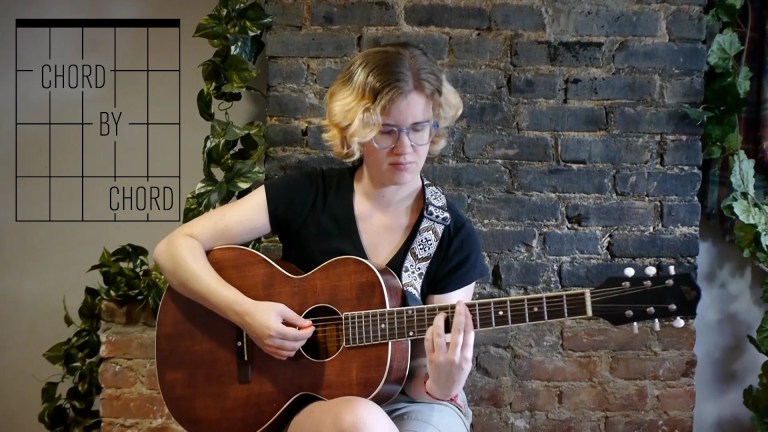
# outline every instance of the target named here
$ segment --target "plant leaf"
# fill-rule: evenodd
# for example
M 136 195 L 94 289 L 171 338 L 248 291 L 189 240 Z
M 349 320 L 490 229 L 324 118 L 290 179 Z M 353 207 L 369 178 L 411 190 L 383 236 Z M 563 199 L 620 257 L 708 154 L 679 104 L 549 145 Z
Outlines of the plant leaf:
M 246 28 L 249 33 L 257 33 L 266 30 L 272 26 L 272 16 L 268 14 L 258 2 L 252 2 L 236 13 L 241 22 Z
M 744 64 L 739 70 L 737 81 L 737 86 L 739 93 L 742 98 L 745 98 L 750 89 L 750 80 L 753 74 L 749 68 Z
M 199 37 L 211 40 L 216 40 L 222 38 L 226 32 L 226 26 L 222 21 L 219 15 L 213 13 L 207 15 L 198 23 L 194 32 L 193 37 Z
M 212 96 L 209 90 L 204 88 L 199 91 L 197 97 L 197 105 L 199 114 L 205 121 L 211 121 L 216 117 L 212 110 Z
M 730 179 L 731 184 L 735 191 L 746 193 L 751 196 L 754 196 L 755 192 L 755 170 L 754 172 L 755 161 L 747 157 L 745 152 L 740 150 L 732 157 L 731 162 L 732 169 Z
M 63 298 L 62 301 L 64 312 L 64 321 L 67 327 L 69 327 L 75 324 L 74 320 L 71 317 L 68 311 L 65 298 Z
M 60 382 L 51 381 L 47 381 L 43 386 L 41 390 L 41 400 L 43 404 L 55 403 L 58 400 L 57 395 L 57 390 Z
M 43 355 L 46 360 L 53 365 L 62 365 L 63 358 L 65 349 L 69 344 L 69 340 L 59 342 L 50 347 Z
M 756 331 L 755 337 L 750 336 L 748 337 L 753 346 L 762 354 L 768 356 L 768 312 L 765 312 L 761 321 Z
M 707 55 L 707 61 L 716 71 L 721 72 L 729 71 L 731 69 L 734 56 L 743 49 L 737 34 L 729 29 L 727 29 L 721 33 L 716 35 L 712 43 L 712 45 Z
M 763 218 L 764 220 L 764 215 L 761 214 L 760 209 L 755 207 L 748 199 L 739 199 L 733 203 L 733 209 L 739 220 L 744 223 L 758 225 Z

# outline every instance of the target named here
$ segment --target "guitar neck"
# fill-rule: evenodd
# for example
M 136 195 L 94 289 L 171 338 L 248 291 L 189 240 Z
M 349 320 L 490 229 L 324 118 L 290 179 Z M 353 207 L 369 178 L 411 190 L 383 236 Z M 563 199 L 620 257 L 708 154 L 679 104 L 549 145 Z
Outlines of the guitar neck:
M 472 315 L 475 330 L 481 330 L 550 321 L 592 316 L 590 290 L 575 290 L 566 292 L 480 300 L 466 303 Z M 408 340 L 423 337 L 437 315 L 443 312 L 447 314 L 446 331 L 450 331 L 451 318 L 454 314 L 455 304 L 440 304 L 388 309 L 382 309 L 347 313 L 343 314 L 344 338 L 346 346 L 365 345 L 400 340 Z

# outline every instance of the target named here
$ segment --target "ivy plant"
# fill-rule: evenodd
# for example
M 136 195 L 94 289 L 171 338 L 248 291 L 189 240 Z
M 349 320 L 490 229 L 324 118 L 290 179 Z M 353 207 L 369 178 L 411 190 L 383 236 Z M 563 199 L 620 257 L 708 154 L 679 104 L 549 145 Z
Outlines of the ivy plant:
M 711 164 L 713 170 L 717 171 L 723 163 L 728 163 L 731 192 L 721 204 L 723 214 L 734 221 L 732 238 L 745 257 L 751 257 L 758 266 L 768 269 L 768 201 L 759 193 L 756 185 L 764 183 L 764 179 L 757 176 L 755 170 L 755 161 L 742 150 L 743 136 L 739 126 L 739 117 L 746 105 L 752 73 L 745 63 L 746 50 L 739 36 L 749 34 L 750 29 L 744 27 L 740 18 L 743 11 L 750 15 L 750 4 L 741 0 L 717 0 L 712 3 L 708 16 L 708 24 L 717 31 L 707 52 L 707 69 L 705 73 L 705 91 L 703 104 L 700 108 L 689 110 L 689 114 L 703 123 L 702 143 L 704 157 L 715 162 Z M 751 422 L 760 432 L 768 432 L 768 360 L 762 364 L 757 384 L 748 386 L 743 392 L 743 405 L 751 411 Z M 748 341 L 762 354 L 768 357 L 768 312 L 766 312 L 756 330 L 755 336 L 747 335 Z M 768 277 L 762 281 L 762 300 L 768 304 Z
M 41 392 L 42 408 L 37 419 L 50 431 L 95 431 L 101 428 L 100 412 L 93 406 L 102 388 L 97 378 L 101 362 L 99 329 L 101 324 L 101 302 L 107 300 L 121 305 L 137 303 L 142 307 L 156 313 L 160 299 L 167 286 L 167 282 L 154 266 L 149 265 L 147 249 L 129 243 L 112 251 L 103 250 L 98 263 L 90 267 L 88 271 L 98 271 L 103 281 L 96 287 L 86 287 L 84 299 L 78 310 L 79 324 L 74 320 L 64 304 L 64 322 L 67 327 L 76 327 L 73 335 L 64 341 L 55 344 L 42 355 L 50 363 L 62 369 L 57 379 L 46 381 Z
M 203 119 L 210 122 L 210 133 L 204 138 L 203 153 L 203 178 L 187 197 L 184 212 L 184 221 L 188 221 L 220 205 L 242 196 L 250 191 L 251 185 L 263 179 L 263 171 L 259 164 L 265 148 L 264 127 L 262 123 L 254 121 L 239 126 L 231 120 L 229 111 L 235 102 L 241 100 L 244 92 L 262 93 L 250 84 L 259 72 L 255 63 L 265 46 L 261 34 L 271 26 L 272 19 L 259 4 L 241 0 L 220 0 L 218 5 L 197 26 L 194 36 L 206 39 L 215 50 L 212 56 L 201 64 L 204 87 L 198 92 L 197 99 L 198 112 Z M 214 101 L 223 118 L 218 118 L 213 109 Z
M 197 95 L 197 105 L 200 116 L 210 123 L 210 132 L 205 138 L 202 152 L 203 178 L 186 198 L 183 218 L 185 222 L 249 192 L 251 185 L 264 178 L 260 162 L 265 147 L 264 126 L 256 121 L 238 125 L 230 119 L 230 108 L 248 92 L 260 92 L 250 84 L 259 72 L 255 64 L 265 46 L 261 34 L 271 26 L 272 19 L 258 2 L 253 0 L 218 0 L 217 6 L 197 24 L 194 37 L 206 38 L 215 50 L 211 58 L 200 64 L 204 85 Z M 61 368 L 61 372 L 43 385 L 41 392 L 42 408 L 37 418 L 47 430 L 60 432 L 100 430 L 101 423 L 100 413 L 95 403 L 103 387 L 98 381 L 100 341 L 99 331 L 103 301 L 110 301 L 122 305 L 136 305 L 139 309 L 155 315 L 168 283 L 154 265 L 149 264 L 147 248 L 128 243 L 109 253 L 106 249 L 101 253 L 98 263 L 90 267 L 88 271 L 98 271 L 103 281 L 98 287 L 86 287 L 83 301 L 78 310 L 79 324 L 75 321 L 64 306 L 64 321 L 67 327 L 74 327 L 73 335 L 49 348 L 43 355 L 50 363 Z

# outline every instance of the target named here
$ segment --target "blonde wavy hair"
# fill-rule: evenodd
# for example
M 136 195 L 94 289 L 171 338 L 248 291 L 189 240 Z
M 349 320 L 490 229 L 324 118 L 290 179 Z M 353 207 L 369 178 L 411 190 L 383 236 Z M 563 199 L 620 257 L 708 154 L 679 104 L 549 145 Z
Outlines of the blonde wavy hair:
M 429 156 L 436 156 L 447 144 L 444 128 L 454 123 L 464 107 L 458 92 L 447 80 L 441 68 L 423 49 L 407 43 L 397 43 L 369 49 L 359 54 L 343 69 L 330 88 L 326 96 L 326 117 L 323 122 L 325 143 L 332 148 L 334 156 L 347 162 L 354 163 L 362 157 L 362 145 L 374 137 L 381 127 L 381 114 L 399 98 L 420 90 L 432 101 L 434 119 L 441 126 L 429 145 Z

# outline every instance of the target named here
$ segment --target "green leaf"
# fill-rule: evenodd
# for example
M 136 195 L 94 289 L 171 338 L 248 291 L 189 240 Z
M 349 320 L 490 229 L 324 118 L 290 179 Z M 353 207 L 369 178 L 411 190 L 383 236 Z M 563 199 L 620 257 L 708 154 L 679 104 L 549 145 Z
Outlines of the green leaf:
M 738 115 L 746 104 L 746 100 L 740 95 L 737 79 L 737 75 L 730 73 L 715 74 L 715 73 L 708 74 L 708 82 L 705 88 L 705 101 L 709 104 L 715 104 L 711 110 L 719 116 L 724 117 L 731 115 Z
M 231 56 L 235 56 L 243 58 L 246 61 L 251 64 L 255 63 L 255 58 L 253 50 L 252 37 L 247 34 L 230 35 L 228 39 L 230 46 L 230 52 Z
M 188 194 L 185 200 L 185 205 L 183 213 L 183 223 L 188 222 L 203 214 L 205 211 L 202 207 L 197 195 L 195 194 Z
M 210 137 L 215 138 L 224 139 L 224 137 L 228 128 L 231 123 L 227 121 L 218 119 L 214 119 L 211 123 L 210 132 Z M 212 145 L 216 145 L 219 141 L 213 141 L 206 144 Z
M 53 365 L 62 365 L 63 359 L 63 355 L 64 351 L 69 344 L 69 340 L 59 342 L 50 347 L 43 355 L 46 360 Z
M 759 325 L 756 330 L 756 333 L 754 338 L 750 336 L 748 337 L 753 346 L 762 354 L 768 356 L 768 313 L 764 313 L 763 317 Z
M 237 17 L 240 18 L 240 21 L 250 33 L 259 33 L 266 30 L 272 26 L 272 16 L 268 14 L 258 2 L 252 2 L 237 12 Z
M 733 57 L 743 49 L 737 34 L 730 29 L 726 29 L 723 33 L 716 35 L 712 43 L 712 45 L 707 55 L 707 61 L 716 71 L 721 72 L 729 71 L 732 67 Z
M 231 141 L 223 140 L 217 140 L 216 144 L 210 147 L 207 152 L 206 156 L 206 160 L 213 166 L 218 166 L 220 167 L 225 165 L 230 156 L 230 149 Z
M 714 9 L 710 13 L 715 15 L 715 19 L 718 21 L 731 22 L 737 22 L 738 20 L 739 11 L 744 4 L 744 0 L 721 0 L 714 3 Z
M 69 327 L 75 324 L 74 320 L 71 317 L 68 311 L 65 297 L 62 301 L 64 312 L 64 321 L 66 326 Z
M 768 303 L 768 278 L 764 278 L 762 282 L 761 289 L 762 287 L 761 298 L 764 303 Z M 766 261 L 761 261 L 764 262 Z
M 211 40 L 216 40 L 222 38 L 225 34 L 227 30 L 226 25 L 221 21 L 221 17 L 215 14 L 209 14 L 204 17 L 197 25 L 193 35 L 193 37 L 199 37 Z
M 701 108 L 696 108 L 696 109 L 688 107 L 683 107 L 684 111 L 693 119 L 702 122 L 706 121 L 708 117 L 712 116 L 712 113 L 705 110 Z
M 203 179 L 203 180 L 199 182 L 195 189 L 194 193 L 197 194 L 206 194 L 211 192 L 218 182 L 214 182 L 207 180 L 209 179 Z
M 199 114 L 205 121 L 211 121 L 216 117 L 212 110 L 212 97 L 211 92 L 205 89 L 201 89 L 198 93 L 197 98 L 197 105 Z
M 259 74 L 258 69 L 256 68 L 245 59 L 237 55 L 233 55 L 228 58 L 225 66 L 227 79 L 228 83 L 222 87 L 223 90 L 232 92 L 235 91 L 242 91 L 249 82 Z
M 260 180 L 263 174 L 261 170 L 251 161 L 238 161 L 233 167 L 225 176 L 225 181 L 227 182 L 229 190 L 236 192 L 250 187 L 258 180 Z
M 207 88 L 211 88 L 213 84 L 221 82 L 224 78 L 223 67 L 219 60 L 215 58 L 212 58 L 205 61 L 200 65 L 201 71 L 202 76 Z
M 746 157 L 745 151 L 739 151 L 732 157 L 731 162 L 732 169 L 730 178 L 731 184 L 735 191 L 744 192 L 754 197 L 755 189 L 755 170 L 754 172 L 755 161 Z
M 747 199 L 743 199 L 733 202 L 733 208 L 734 212 L 740 221 L 746 224 L 751 224 L 758 225 L 764 218 L 764 214 Z
M 717 144 L 718 143 L 712 142 L 705 142 L 704 147 L 703 154 L 703 158 L 708 159 L 719 159 L 722 155 L 722 147 Z
M 230 123 L 227 128 L 224 137 L 225 140 L 232 141 L 237 141 L 241 137 L 246 134 L 246 131 L 241 128 L 233 123 Z
M 722 144 L 728 154 L 736 153 L 742 148 L 741 143 L 742 145 L 741 136 L 738 130 L 733 130 L 725 139 Z
M 41 390 L 41 400 L 43 404 L 54 403 L 58 401 L 57 394 L 57 390 L 60 382 L 49 381 L 44 384 Z
M 753 74 L 750 69 L 746 66 L 742 66 L 739 70 L 737 81 L 737 86 L 739 94 L 742 98 L 745 98 L 750 89 L 750 80 Z
M 261 149 L 266 146 L 266 141 L 264 135 L 263 129 L 259 128 L 250 130 L 247 134 L 243 135 L 240 140 L 241 145 L 247 150 L 252 153 L 254 152 L 259 153 Z

